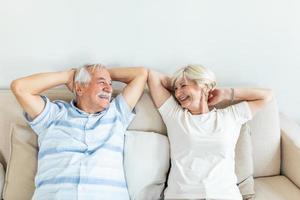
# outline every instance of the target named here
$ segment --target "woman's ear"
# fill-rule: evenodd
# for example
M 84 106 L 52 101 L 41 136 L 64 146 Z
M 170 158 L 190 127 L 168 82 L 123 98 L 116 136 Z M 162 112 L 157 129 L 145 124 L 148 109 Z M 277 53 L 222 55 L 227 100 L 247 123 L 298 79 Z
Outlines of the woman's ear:
M 207 85 L 205 85 L 205 88 L 204 86 L 203 91 L 206 97 L 208 97 L 211 90 L 209 89 Z

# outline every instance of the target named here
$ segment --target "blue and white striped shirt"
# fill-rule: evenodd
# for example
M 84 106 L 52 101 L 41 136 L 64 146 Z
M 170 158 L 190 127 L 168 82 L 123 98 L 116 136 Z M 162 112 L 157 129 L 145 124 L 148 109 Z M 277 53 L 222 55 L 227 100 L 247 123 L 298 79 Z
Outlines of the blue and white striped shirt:
M 89 114 L 77 108 L 74 104 L 74 100 L 69 103 L 59 100 L 51 102 L 47 97 L 41 96 L 45 101 L 45 107 L 41 114 L 32 121 L 29 116 L 25 113 L 25 117 L 32 128 L 38 135 L 38 143 L 39 147 L 38 160 L 38 168 L 35 180 L 36 189 L 33 196 L 34 200 L 58 199 L 83 200 L 113 199 L 128 200 L 129 196 L 125 179 L 123 164 L 123 157 L 124 135 L 126 129 L 133 118 L 134 114 L 121 94 L 112 100 L 108 108 L 101 112 L 94 114 Z

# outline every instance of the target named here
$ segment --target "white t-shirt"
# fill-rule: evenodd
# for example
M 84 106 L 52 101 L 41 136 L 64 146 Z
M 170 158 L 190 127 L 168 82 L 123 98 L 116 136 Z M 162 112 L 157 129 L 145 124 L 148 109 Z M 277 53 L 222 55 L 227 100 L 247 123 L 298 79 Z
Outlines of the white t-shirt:
M 252 117 L 251 111 L 247 102 L 242 102 L 238 104 L 230 106 L 224 109 L 214 109 L 208 113 L 197 115 L 192 115 L 187 109 L 183 109 L 176 101 L 172 95 L 159 109 L 159 111 L 167 127 L 170 144 L 171 162 L 171 168 L 168 181 L 168 186 L 165 192 L 165 199 L 199 199 L 203 198 L 220 199 L 241 200 L 242 197 L 236 184 L 237 180 L 235 173 L 235 147 L 242 124 L 251 119 Z

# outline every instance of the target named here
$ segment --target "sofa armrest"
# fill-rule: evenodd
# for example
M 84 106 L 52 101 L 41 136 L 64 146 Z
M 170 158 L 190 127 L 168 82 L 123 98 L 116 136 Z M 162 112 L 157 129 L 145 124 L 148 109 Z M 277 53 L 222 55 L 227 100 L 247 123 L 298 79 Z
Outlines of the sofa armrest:
M 5 173 L 4 168 L 1 162 L 0 165 L 0 199 L 2 199 L 2 195 L 5 181 Z
M 280 117 L 281 137 L 281 173 L 287 177 L 295 184 L 300 188 L 300 126 L 291 120 L 287 118 L 284 114 L 280 113 Z

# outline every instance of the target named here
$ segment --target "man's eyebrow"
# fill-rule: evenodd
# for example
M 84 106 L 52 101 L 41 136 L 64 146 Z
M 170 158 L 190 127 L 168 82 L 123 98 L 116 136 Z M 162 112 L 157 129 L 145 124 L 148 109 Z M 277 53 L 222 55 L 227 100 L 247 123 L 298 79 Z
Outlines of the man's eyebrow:
M 111 83 L 113 81 L 111 80 L 107 80 L 103 77 L 98 77 L 97 80 L 102 80 L 107 81 Z

